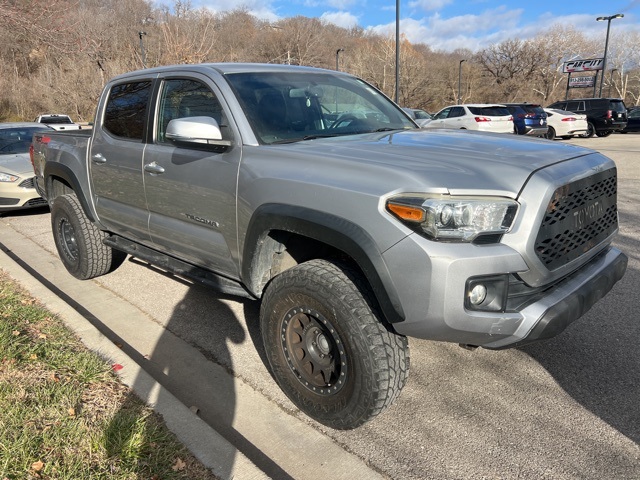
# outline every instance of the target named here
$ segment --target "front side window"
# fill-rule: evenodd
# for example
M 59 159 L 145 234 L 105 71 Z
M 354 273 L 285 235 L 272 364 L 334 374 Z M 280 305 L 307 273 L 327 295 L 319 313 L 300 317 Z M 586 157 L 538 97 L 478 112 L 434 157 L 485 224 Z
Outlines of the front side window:
M 156 140 L 160 143 L 166 143 L 166 130 L 170 120 L 189 117 L 211 117 L 218 123 L 224 136 L 226 124 L 222 107 L 214 93 L 205 85 L 199 81 L 188 79 L 170 79 L 164 81 L 159 103 L 158 119 L 156 127 Z
M 105 109 L 105 114 L 103 123 L 105 130 L 115 136 L 129 139 L 142 141 L 144 131 L 146 110 L 150 95 L 151 89 L 151 81 L 140 81 L 125 84 L 115 85 L 110 92 Z

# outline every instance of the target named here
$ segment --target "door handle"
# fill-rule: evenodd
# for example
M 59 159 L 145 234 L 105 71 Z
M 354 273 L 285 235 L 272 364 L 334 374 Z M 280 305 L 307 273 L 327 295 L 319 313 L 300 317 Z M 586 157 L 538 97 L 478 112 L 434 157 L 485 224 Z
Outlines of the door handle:
M 106 163 L 107 159 L 100 153 L 97 153 L 92 156 L 93 163 L 102 164 Z
M 160 174 L 165 172 L 165 169 L 154 161 L 154 162 L 147 164 L 144 165 L 144 170 L 152 174 Z

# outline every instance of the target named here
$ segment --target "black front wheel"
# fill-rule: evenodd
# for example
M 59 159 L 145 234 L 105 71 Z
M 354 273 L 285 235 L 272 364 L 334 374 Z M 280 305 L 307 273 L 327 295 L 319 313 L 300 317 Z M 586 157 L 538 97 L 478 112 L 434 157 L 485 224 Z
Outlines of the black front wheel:
M 550 126 L 549 126 L 546 135 L 545 133 L 545 138 L 549 139 L 550 140 L 554 140 L 556 137 L 556 133 L 554 128 Z
M 604 130 L 602 131 L 596 131 L 596 135 L 599 137 L 607 137 L 613 133 L 611 130 Z
M 409 351 L 406 337 L 393 333 L 382 322 L 377 313 L 369 290 L 360 273 L 350 267 L 324 260 L 314 260 L 299 265 L 279 275 L 271 281 L 263 297 L 261 309 L 261 330 L 271 372 L 279 386 L 298 408 L 315 420 L 327 426 L 338 429 L 354 429 L 379 414 L 397 398 L 407 380 L 409 365 Z
M 585 138 L 590 138 L 594 136 L 596 131 L 595 126 L 592 124 L 594 123 L 589 122 L 588 125 L 588 129 L 586 133 L 582 134 L 582 137 Z
M 74 277 L 84 280 L 103 275 L 115 269 L 122 264 L 126 257 L 125 253 L 113 249 L 103 244 L 106 233 L 98 229 L 86 216 L 75 193 L 56 197 L 51 208 L 51 219 L 54 241 L 59 255 L 65 267 Z

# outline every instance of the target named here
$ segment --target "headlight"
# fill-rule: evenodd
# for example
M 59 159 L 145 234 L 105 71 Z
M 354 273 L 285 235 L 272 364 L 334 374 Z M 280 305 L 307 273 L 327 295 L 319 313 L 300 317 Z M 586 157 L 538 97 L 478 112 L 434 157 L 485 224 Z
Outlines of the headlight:
M 415 231 L 434 240 L 447 241 L 472 242 L 479 236 L 492 234 L 501 235 L 509 230 L 515 218 L 518 207 L 518 203 L 510 199 L 498 197 L 457 197 L 446 195 L 437 196 L 407 195 L 402 195 L 388 199 L 386 205 L 387 210 L 406 225 Z
M 17 176 L 2 172 L 0 172 L 0 182 L 14 182 L 18 180 L 20 178 Z

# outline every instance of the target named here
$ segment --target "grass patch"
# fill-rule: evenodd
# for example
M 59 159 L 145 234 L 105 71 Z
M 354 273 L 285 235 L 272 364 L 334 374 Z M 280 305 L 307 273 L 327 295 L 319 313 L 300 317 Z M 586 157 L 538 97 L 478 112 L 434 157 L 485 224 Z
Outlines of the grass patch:
M 214 475 L 195 459 L 166 427 L 161 417 L 148 408 L 126 386 L 122 385 L 105 360 L 86 349 L 76 336 L 66 328 L 60 319 L 50 313 L 19 288 L 4 272 L 0 272 L 0 479 L 61 479 L 150 479 L 164 480 L 179 479 L 216 479 Z

